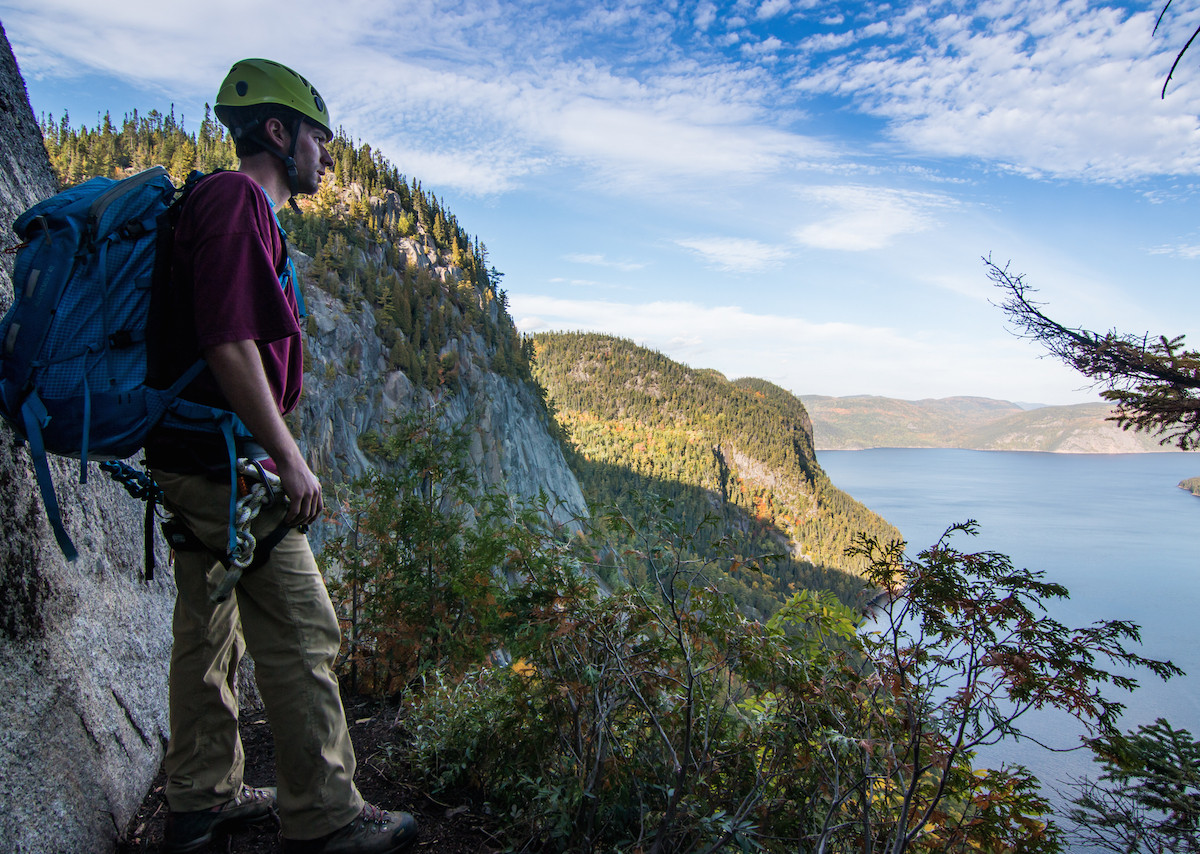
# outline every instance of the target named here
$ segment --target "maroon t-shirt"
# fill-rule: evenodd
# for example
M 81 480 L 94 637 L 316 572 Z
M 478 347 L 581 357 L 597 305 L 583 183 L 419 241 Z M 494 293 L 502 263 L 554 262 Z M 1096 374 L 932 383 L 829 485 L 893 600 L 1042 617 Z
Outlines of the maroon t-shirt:
M 286 247 L 266 194 L 252 178 L 237 172 L 222 172 L 204 179 L 189 195 L 176 230 L 172 261 L 173 305 L 166 311 L 165 374 L 177 377 L 209 347 L 234 341 L 255 340 L 275 402 L 282 414 L 292 411 L 299 401 L 303 378 L 303 354 L 295 286 L 284 289 L 280 282 L 287 266 Z M 197 456 L 207 465 L 229 467 L 221 437 L 188 431 L 157 430 L 146 446 L 151 465 L 167 470 L 195 469 L 192 459 Z M 224 409 L 231 409 L 210 371 L 206 369 L 181 393 L 182 398 Z
M 245 340 L 257 341 L 266 374 L 280 412 L 286 414 L 297 406 L 303 379 L 303 354 L 295 290 L 279 285 L 287 263 L 284 243 L 264 190 L 252 179 L 238 172 L 218 173 L 201 182 L 189 198 L 176 231 L 174 259 L 175 279 L 191 281 L 193 314 L 198 350 L 222 343 Z M 184 397 L 229 408 L 210 373 L 205 372 L 188 390 Z

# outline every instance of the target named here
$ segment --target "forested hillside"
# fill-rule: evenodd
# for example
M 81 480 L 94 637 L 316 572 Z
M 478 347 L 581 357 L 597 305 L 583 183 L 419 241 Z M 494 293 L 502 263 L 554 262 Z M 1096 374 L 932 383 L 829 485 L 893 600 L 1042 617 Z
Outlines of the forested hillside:
M 805 395 L 801 399 L 813 419 L 816 448 L 823 450 L 852 450 L 883 447 L 924 448 L 962 448 L 979 450 L 1032 451 L 1063 453 L 1147 453 L 1167 451 L 1152 434 L 1124 430 L 1112 419 L 1113 407 L 1106 403 L 1087 403 L 1061 406 L 1023 407 L 1011 402 L 977 397 L 957 397 L 911 401 L 865 395 L 844 397 Z
M 719 520 L 712 536 L 732 535 L 744 567 L 753 555 L 777 552 L 783 559 L 763 564 L 763 573 L 738 568 L 721 584 L 741 602 L 769 615 L 798 588 L 830 589 L 849 604 L 862 594 L 863 584 L 853 574 L 859 567 L 844 555 L 853 535 L 864 531 L 884 539 L 899 537 L 898 531 L 832 485 L 814 458 L 810 421 L 801 402 L 785 390 L 759 379 L 731 382 L 713 370 L 695 370 L 625 340 L 594 334 L 554 333 L 534 336 L 536 374 L 573 446 L 573 462 L 591 506 L 627 506 L 630 498 L 651 492 L 672 500 L 686 530 L 696 530 L 707 513 Z
M 432 390 L 454 379 L 454 357 L 440 355 L 448 339 L 471 331 L 482 336 L 492 356 L 492 369 L 504 376 L 530 380 L 529 357 L 506 309 L 506 296 L 498 286 L 500 274 L 487 268 L 485 247 L 465 231 L 437 198 L 424 192 L 417 180 L 410 181 L 368 144 L 355 145 L 340 129 L 328 147 L 334 162 L 333 176 L 314 197 L 300 198 L 300 215 L 287 208 L 279 213 L 292 245 L 313 259 L 307 280 L 351 305 L 365 299 L 375 310 L 376 330 L 388 348 L 388 368 L 401 370 L 416 384 Z M 66 186 L 96 175 L 119 177 L 159 164 L 166 166 L 178 185 L 193 168 L 206 172 L 236 167 L 232 139 L 207 113 L 196 132 L 189 132 L 173 112 L 125 115 L 119 126 L 106 113 L 93 128 L 71 126 L 68 116 L 42 118 L 41 125 L 46 147 L 61 184 Z M 421 251 L 405 252 L 406 241 Z M 430 264 L 430 254 L 444 263 Z

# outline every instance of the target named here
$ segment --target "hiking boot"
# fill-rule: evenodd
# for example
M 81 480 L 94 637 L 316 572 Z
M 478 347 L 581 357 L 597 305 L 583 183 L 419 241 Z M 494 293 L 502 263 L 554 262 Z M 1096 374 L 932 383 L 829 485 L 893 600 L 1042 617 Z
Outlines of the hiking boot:
M 320 838 L 309 840 L 282 839 L 282 851 L 286 854 L 391 854 L 402 851 L 414 842 L 418 833 L 416 820 L 407 812 L 391 812 L 366 804 L 358 816 L 344 827 Z
M 253 788 L 243 784 L 237 795 L 229 801 L 207 810 L 188 812 L 169 812 L 165 823 L 164 840 L 164 851 L 168 854 L 183 854 L 200 850 L 211 841 L 215 832 L 269 820 L 276 812 L 276 791 L 275 787 Z

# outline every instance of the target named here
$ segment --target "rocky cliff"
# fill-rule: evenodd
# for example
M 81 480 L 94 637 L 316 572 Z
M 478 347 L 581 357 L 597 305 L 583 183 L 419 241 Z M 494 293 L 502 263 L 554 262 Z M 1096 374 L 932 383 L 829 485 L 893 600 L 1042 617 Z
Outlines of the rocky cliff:
M 53 468 L 66 525 L 82 556 L 75 563 L 65 563 L 48 529 L 28 455 L 4 426 L 0 429 L 0 587 L 0 665 L 5 675 L 0 702 L 0 847 L 7 851 L 105 851 L 138 804 L 158 766 L 166 730 L 166 664 L 170 651 L 169 620 L 174 588 L 168 573 L 148 587 L 139 580 L 142 564 L 141 528 L 141 508 L 96 470 L 86 486 L 78 484 L 78 464 L 56 460 Z M 0 31 L 0 248 L 16 243 L 8 225 L 23 209 L 56 191 L 55 182 L 7 37 Z M 12 300 L 11 255 L 0 257 L 0 306 L 6 309 Z M 51 827 L 55 843 L 47 847 Z
M 321 289 L 306 288 L 309 317 L 305 394 L 297 413 L 299 431 L 315 469 L 327 485 L 351 481 L 379 463 L 360 446 L 364 433 L 386 431 L 388 422 L 403 413 L 439 405 L 443 424 L 469 424 L 472 431 L 471 457 L 484 488 L 531 500 L 546 492 L 556 524 L 587 514 L 586 503 L 557 440 L 551 437 L 549 420 L 532 386 L 490 371 L 488 347 L 477 332 L 468 331 L 450 339 L 440 350 L 439 357 L 453 357 L 457 375 L 435 393 L 413 383 L 401 370 L 389 369 L 384 344 L 378 335 L 375 309 L 363 299 L 351 305 Z M 419 256 L 451 282 L 457 273 L 447 261 L 426 250 Z M 337 532 L 336 523 L 327 522 L 315 527 L 310 537 L 318 544 Z M 310 260 L 294 249 L 292 253 L 303 279 Z M 414 253 L 413 241 L 405 240 L 403 248 Z
M 148 586 L 141 582 L 142 507 L 94 469 L 87 485 L 79 486 L 77 464 L 57 460 L 54 469 L 67 528 L 80 550 L 80 560 L 66 564 L 50 535 L 25 449 L 17 447 L 7 427 L 0 427 L 0 585 L 0 664 L 6 676 L 0 702 L 0 847 L 7 851 L 43 851 L 52 825 L 55 851 L 108 851 L 143 796 L 159 764 L 166 731 L 166 679 L 174 585 L 167 571 Z M 305 396 L 294 421 L 304 447 L 324 483 L 333 486 L 366 472 L 373 462 L 359 443 L 365 430 L 385 431 L 388 418 L 441 400 L 443 422 L 470 423 L 473 434 L 472 457 L 485 488 L 530 498 L 545 490 L 560 522 L 587 511 L 580 490 L 566 463 L 533 387 L 491 371 L 487 344 L 472 331 L 450 338 L 438 353 L 456 364 L 456 378 L 434 394 L 388 366 L 373 307 L 309 287 L 308 365 Z M 8 225 L 24 208 L 54 192 L 54 180 L 11 48 L 0 30 L 0 248 L 16 243 Z M 419 233 L 399 249 L 449 287 L 458 278 L 453 266 Z M 11 256 L 0 256 L 0 310 L 12 303 Z M 312 535 L 316 548 L 337 530 L 333 522 L 315 525 Z

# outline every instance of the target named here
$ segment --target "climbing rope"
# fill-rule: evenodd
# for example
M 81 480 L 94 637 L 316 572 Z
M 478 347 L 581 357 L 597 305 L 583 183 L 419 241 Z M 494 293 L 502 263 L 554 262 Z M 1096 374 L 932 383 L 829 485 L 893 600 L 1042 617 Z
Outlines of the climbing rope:
M 229 559 L 226 573 L 221 583 L 209 596 L 214 603 L 221 603 L 227 599 L 245 572 L 252 568 L 258 543 L 251 531 L 251 525 L 263 509 L 273 506 L 278 501 L 288 502 L 288 498 L 281 488 L 281 481 L 276 474 L 267 470 L 256 460 L 239 457 L 237 464 L 239 491 L 240 495 L 234 513 L 234 524 L 236 532 L 236 545 Z M 265 548 L 270 551 L 288 530 L 282 525 L 269 535 Z
M 112 479 L 125 488 L 128 493 L 137 500 L 150 501 L 161 504 L 163 496 L 161 490 L 146 471 L 136 469 L 123 462 L 115 461 L 106 461 L 99 464 L 101 469 L 107 473 Z
M 237 533 L 237 544 L 230 558 L 230 570 L 243 571 L 253 560 L 257 540 L 250 531 L 253 522 L 264 508 L 273 506 L 278 498 L 286 502 L 287 498 L 281 489 L 281 481 L 276 474 L 267 470 L 256 460 L 240 457 L 237 462 L 239 481 L 239 492 L 244 492 L 237 502 L 234 518 L 234 522 Z

